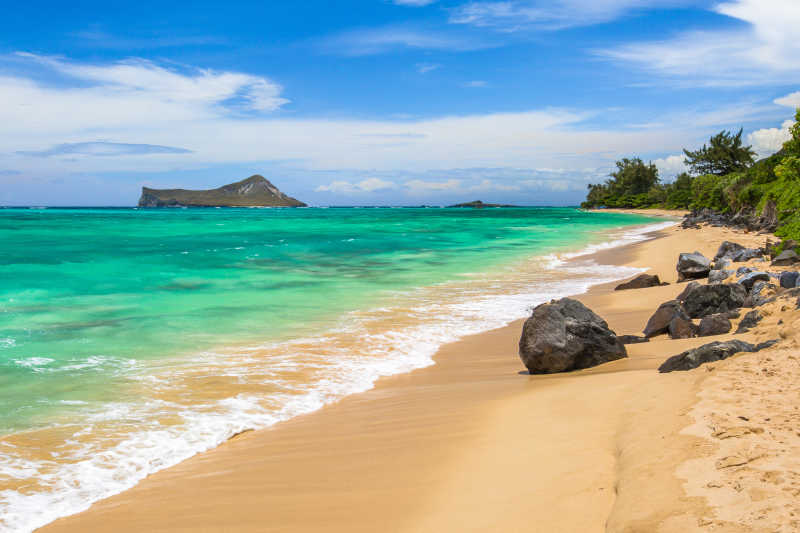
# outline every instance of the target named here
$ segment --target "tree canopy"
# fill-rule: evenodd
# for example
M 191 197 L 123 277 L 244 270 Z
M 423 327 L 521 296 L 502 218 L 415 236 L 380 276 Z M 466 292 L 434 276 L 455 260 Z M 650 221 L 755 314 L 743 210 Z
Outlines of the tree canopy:
M 753 164 L 755 153 L 750 146 L 743 146 L 742 137 L 743 130 L 741 128 L 735 135 L 728 131 L 723 131 L 711 137 L 708 145 L 704 144 L 702 148 L 695 151 L 683 150 L 686 157 L 684 161 L 694 175 L 701 175 L 710 174 L 720 176 L 745 170 Z

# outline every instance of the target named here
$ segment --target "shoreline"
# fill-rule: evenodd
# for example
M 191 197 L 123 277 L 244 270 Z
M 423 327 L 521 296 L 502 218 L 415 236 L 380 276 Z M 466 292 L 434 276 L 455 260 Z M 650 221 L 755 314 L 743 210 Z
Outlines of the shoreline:
M 82 531 L 113 525 L 114 529 L 168 531 L 195 529 L 368 531 L 380 520 L 400 531 L 521 528 L 532 512 L 548 525 L 547 531 L 601 530 L 601 524 L 628 523 L 631 514 L 636 514 L 642 487 L 625 470 L 641 468 L 642 456 L 621 454 L 625 443 L 651 439 L 653 430 L 679 439 L 675 454 L 692 447 L 692 438 L 676 436 L 685 423 L 685 411 L 696 400 L 698 373 L 660 376 L 652 371 L 665 357 L 710 339 L 689 339 L 628 346 L 630 358 L 566 375 L 527 376 L 516 355 L 516 347 L 522 320 L 505 327 L 467 337 L 438 350 L 435 366 L 378 380 L 374 388 L 265 430 L 246 432 L 212 450 L 149 477 L 130 490 L 100 502 L 84 513 L 58 520 L 41 530 Z M 606 319 L 619 335 L 638 332 L 652 309 L 653 300 L 680 289 L 674 285 L 646 289 L 623 304 L 608 284 L 595 286 L 579 298 Z M 659 254 L 658 265 L 646 265 L 642 257 L 656 244 L 675 239 L 675 229 L 660 232 L 658 238 L 592 254 L 597 263 L 645 267 L 674 283 L 674 254 Z M 665 510 L 672 499 L 683 498 L 681 486 L 659 463 L 647 465 L 662 482 Z M 632 394 L 638 407 L 608 414 L 609 407 L 630 406 Z M 556 406 L 570 416 L 561 417 L 543 406 Z M 535 422 L 532 427 L 517 423 L 527 416 Z M 531 510 L 531 494 L 538 498 Z

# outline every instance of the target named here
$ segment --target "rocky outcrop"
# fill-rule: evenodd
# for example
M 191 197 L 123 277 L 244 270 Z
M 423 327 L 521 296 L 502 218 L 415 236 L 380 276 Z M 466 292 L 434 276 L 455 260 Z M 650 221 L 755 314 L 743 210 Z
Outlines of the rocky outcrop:
M 681 353 L 666 360 L 659 368 L 659 372 L 663 373 L 675 371 L 684 371 L 692 369 L 706 363 L 722 360 L 741 352 L 753 352 L 773 346 L 778 341 L 770 341 L 756 345 L 751 344 L 740 340 L 733 340 L 722 342 L 713 342 Z
M 682 224 L 682 228 L 699 228 L 702 223 L 717 227 L 727 227 L 754 232 L 758 231 L 773 232 L 777 229 L 778 223 L 775 204 L 769 201 L 759 216 L 753 209 L 743 209 L 734 214 L 727 214 L 719 213 L 709 209 L 695 210 L 685 216 Z
M 784 250 L 772 261 L 771 266 L 791 266 L 800 262 L 800 256 L 793 250 Z
M 306 204 L 286 195 L 265 178 L 259 175 L 254 175 L 244 180 L 211 190 L 155 189 L 143 187 L 138 206 L 143 207 L 304 207 Z
M 658 275 L 640 274 L 631 280 L 615 287 L 615 291 L 653 287 L 662 285 Z M 662 284 L 666 286 L 666 283 Z
M 688 287 L 681 299 L 684 308 L 690 318 L 700 318 L 714 314 L 727 312 L 742 307 L 745 303 L 748 294 L 744 286 L 737 283 L 726 284 L 704 285 L 698 284 L 692 287 Z
M 627 353 L 623 344 L 604 320 L 578 301 L 567 298 L 536 306 L 531 316 L 525 322 L 519 344 L 519 354 L 522 361 L 532 374 L 563 372 L 585 368 L 626 357 Z
M 703 318 L 700 322 L 697 336 L 701 337 L 719 335 L 730 332 L 732 328 L 732 323 L 726 314 L 718 313 Z
M 711 262 L 699 252 L 691 253 L 680 253 L 676 267 L 678 274 L 678 281 L 682 281 L 688 279 L 706 278 L 711 270 Z

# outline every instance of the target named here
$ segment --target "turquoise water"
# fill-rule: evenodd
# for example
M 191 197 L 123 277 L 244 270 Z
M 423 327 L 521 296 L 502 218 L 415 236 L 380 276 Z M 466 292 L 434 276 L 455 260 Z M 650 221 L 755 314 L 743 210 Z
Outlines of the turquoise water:
M 647 217 L 609 213 L 587 213 L 568 208 L 458 209 L 388 208 L 312 208 L 308 209 L 0 209 L 0 435 L 38 430 L 39 452 L 69 456 L 71 465 L 119 444 L 150 416 L 181 418 L 174 426 L 182 428 L 201 404 L 209 416 L 225 405 L 228 413 L 258 413 L 260 424 L 287 417 L 289 404 L 302 396 L 305 410 L 345 392 L 367 388 L 376 376 L 428 363 L 400 364 L 424 348 L 427 359 L 437 340 L 453 337 L 420 328 L 431 321 L 442 301 L 494 289 L 499 298 L 511 289 L 486 273 L 508 269 L 529 257 L 578 248 L 608 239 L 609 231 L 653 221 Z M 25 467 L 30 477 L 41 477 L 42 489 L 57 492 L 64 470 L 37 462 L 35 455 L 17 457 L 0 446 L 0 466 L 8 466 L 6 481 L 19 480 Z M 0 521 L 3 525 L 3 494 L 8 502 L 31 494 L 3 489 L 3 474 L 0 468 Z M 323 365 L 334 383 L 321 395 L 314 369 Z M 238 427 L 213 428 L 213 418 L 205 417 L 203 425 L 217 441 Z M 381 352 L 380 369 L 366 376 L 362 360 Z M 54 514 L 74 512 L 75 498 L 53 502 Z M 526 263 L 531 283 L 542 279 L 541 268 Z M 375 347 L 359 356 L 351 346 L 368 342 Z M 5 521 L 24 530 L 26 522 L 9 514 Z M 247 398 L 254 402 L 236 411 L 232 403 Z M 469 331 L 495 324 L 473 320 Z M 384 350 L 378 341 L 392 337 L 394 344 Z M 179 434 L 176 429 L 158 442 L 168 443 Z M 468 306 L 466 298 L 448 312 Z M 401 329 L 404 349 L 396 349 Z M 148 411 L 134 410 L 148 400 Z M 344 385 L 361 379 L 355 390 Z M 164 430 L 163 419 L 152 427 Z

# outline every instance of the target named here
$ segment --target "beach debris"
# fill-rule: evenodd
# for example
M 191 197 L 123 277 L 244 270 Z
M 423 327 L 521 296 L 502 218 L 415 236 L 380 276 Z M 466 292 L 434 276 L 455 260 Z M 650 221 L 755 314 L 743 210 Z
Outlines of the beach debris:
M 658 275 L 640 274 L 629 281 L 621 284 L 614 288 L 615 291 L 624 290 L 645 288 L 664 285 L 668 285 L 668 283 L 662 283 L 660 280 Z
M 678 274 L 678 282 L 690 279 L 706 278 L 711 270 L 711 263 L 709 259 L 704 256 L 699 252 L 696 251 L 692 253 L 680 253 L 676 267 Z
M 522 361 L 532 374 L 563 372 L 591 367 L 628 356 L 623 344 L 604 320 L 580 302 L 569 297 L 536 306 L 530 318 L 525 322 L 519 344 L 519 354 Z
M 748 295 L 744 286 L 737 283 L 706 285 L 698 285 L 687 288 L 686 294 L 682 294 L 682 304 L 690 318 L 700 318 L 714 314 L 727 312 L 742 307 Z
M 746 314 L 739 324 L 736 331 L 737 334 L 746 332 L 757 325 L 763 318 L 761 314 L 758 310 L 752 310 Z
M 681 353 L 667 359 L 658 369 L 660 373 L 665 373 L 675 371 L 684 371 L 696 368 L 703 364 L 726 359 L 737 353 L 744 352 L 756 352 L 770 347 L 776 344 L 778 340 L 772 340 L 756 345 L 739 340 L 731 340 L 722 342 L 716 341 Z
M 800 256 L 793 250 L 784 250 L 772 261 L 771 266 L 791 266 L 799 262 L 800 262 Z
M 724 334 L 730 332 L 732 328 L 732 324 L 729 318 L 724 313 L 718 313 L 704 317 L 700 322 L 697 336 L 702 337 Z

